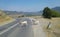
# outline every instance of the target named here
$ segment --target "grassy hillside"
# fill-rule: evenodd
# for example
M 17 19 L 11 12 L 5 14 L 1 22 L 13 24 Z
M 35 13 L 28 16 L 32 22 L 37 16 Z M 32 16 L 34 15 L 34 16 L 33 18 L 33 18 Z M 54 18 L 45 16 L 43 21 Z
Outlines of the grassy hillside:
M 12 18 L 7 15 L 1 10 L 0 11 L 0 25 L 6 22 L 6 21 L 10 21 Z

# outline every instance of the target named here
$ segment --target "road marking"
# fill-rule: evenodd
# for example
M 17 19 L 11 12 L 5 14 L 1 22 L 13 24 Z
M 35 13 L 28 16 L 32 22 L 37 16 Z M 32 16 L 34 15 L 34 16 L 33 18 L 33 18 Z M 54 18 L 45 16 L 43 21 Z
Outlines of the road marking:
M 1 35 L 13 28 L 19 24 L 20 23 L 18 23 L 14 25 L 5 30 L 0 33 L 0 35 Z

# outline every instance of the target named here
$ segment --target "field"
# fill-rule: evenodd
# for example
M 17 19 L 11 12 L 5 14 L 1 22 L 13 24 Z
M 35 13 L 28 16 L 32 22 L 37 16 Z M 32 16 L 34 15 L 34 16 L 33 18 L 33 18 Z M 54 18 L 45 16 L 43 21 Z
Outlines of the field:
M 40 21 L 40 24 L 43 24 L 41 25 L 44 31 L 47 35 L 47 37 L 60 37 L 60 18 L 57 18 L 47 19 L 40 16 L 31 16 L 31 18 L 34 18 Z M 48 29 L 47 28 L 47 27 L 49 23 L 50 21 L 51 23 Z

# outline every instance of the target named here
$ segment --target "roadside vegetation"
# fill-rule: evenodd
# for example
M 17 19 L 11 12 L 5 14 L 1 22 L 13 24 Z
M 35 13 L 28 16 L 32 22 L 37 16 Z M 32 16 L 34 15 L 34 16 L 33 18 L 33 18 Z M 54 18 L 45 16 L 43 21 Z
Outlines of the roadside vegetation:
M 48 35 L 48 37 L 60 37 L 60 12 L 53 10 L 47 7 L 45 7 L 43 11 L 42 17 L 43 16 L 45 18 L 51 19 L 47 21 L 51 22 L 49 26 L 49 24 L 45 26 L 45 24 L 43 28 L 47 33 Z M 48 26 L 48 29 L 45 28 Z
M 54 17 L 60 17 L 60 13 L 57 11 L 51 9 L 47 7 L 45 7 L 43 11 L 43 14 L 42 14 L 44 18 L 52 19 L 50 18 Z
M 8 23 L 11 19 L 12 21 L 12 18 L 10 17 L 1 10 L 0 11 L 0 25 L 1 25 L 6 22 Z

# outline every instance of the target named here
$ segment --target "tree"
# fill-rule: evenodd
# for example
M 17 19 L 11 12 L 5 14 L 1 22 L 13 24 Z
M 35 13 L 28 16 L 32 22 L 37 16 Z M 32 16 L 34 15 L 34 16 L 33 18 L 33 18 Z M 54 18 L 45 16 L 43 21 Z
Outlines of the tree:
M 50 8 L 46 7 L 45 9 L 44 7 L 43 13 L 43 17 L 51 19 L 51 12 Z

